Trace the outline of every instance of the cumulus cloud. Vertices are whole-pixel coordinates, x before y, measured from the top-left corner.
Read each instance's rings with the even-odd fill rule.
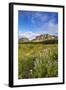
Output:
[[[39,35],[39,33],[34,33],[30,31],[26,32],[19,32],[19,38],[25,37],[29,39],[30,40],[34,39],[35,37]]]

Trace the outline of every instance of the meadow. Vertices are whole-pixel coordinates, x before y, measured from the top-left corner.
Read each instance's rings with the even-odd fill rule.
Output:
[[[57,43],[55,44],[50,44],[38,43],[34,44],[36,43],[26,43],[28,44],[25,43],[21,44],[23,43],[20,44],[19,42],[18,51],[18,79],[22,79],[37,78],[42,78],[57,77],[58,75],[58,44]]]

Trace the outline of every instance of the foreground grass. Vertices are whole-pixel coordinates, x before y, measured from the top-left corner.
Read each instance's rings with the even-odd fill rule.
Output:
[[[18,77],[19,79],[34,78],[41,78],[44,77],[42,78],[49,77],[57,77],[58,75],[58,44],[32,44],[34,43],[30,44],[31,43],[26,44],[22,43],[24,44],[19,44],[18,51]]]

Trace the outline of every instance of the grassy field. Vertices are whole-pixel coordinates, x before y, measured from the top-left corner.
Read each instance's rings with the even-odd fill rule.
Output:
[[[19,44],[18,51],[18,78],[21,79],[36,78],[40,78],[53,77],[57,77],[58,75],[58,44],[41,44],[39,43],[35,44],[31,43],[33,44],[29,43],[26,43],[28,44],[22,43],[24,44]]]

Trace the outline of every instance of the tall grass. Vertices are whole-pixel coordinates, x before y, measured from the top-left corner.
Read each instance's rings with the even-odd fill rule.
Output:
[[[58,45],[56,44],[32,44],[34,43],[30,44],[31,43],[27,44],[19,44],[18,51],[18,77],[19,79],[34,78],[38,78],[53,77],[57,77],[58,75]]]

